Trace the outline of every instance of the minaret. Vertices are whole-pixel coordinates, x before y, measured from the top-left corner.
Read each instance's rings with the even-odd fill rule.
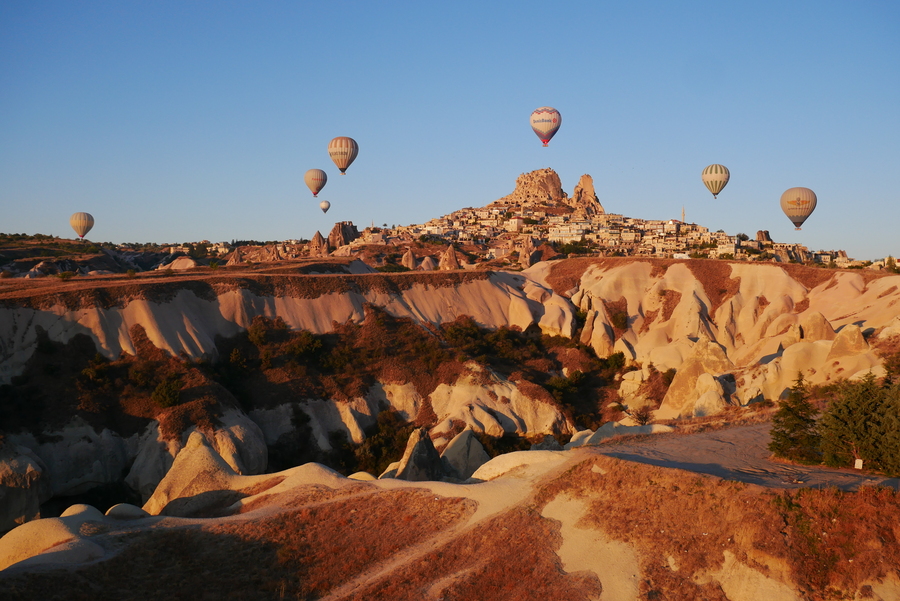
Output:
[[[685,223],[685,210],[684,205],[683,205],[681,213],[681,222],[684,223]]]

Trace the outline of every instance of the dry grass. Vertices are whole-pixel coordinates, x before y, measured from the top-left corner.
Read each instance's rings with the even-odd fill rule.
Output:
[[[732,266],[730,262],[715,260],[690,260],[685,262],[690,271],[703,287],[705,292],[711,303],[708,312],[710,316],[714,315],[715,311],[723,304],[725,300],[733,296],[738,292],[740,284],[740,278],[731,278]]]
[[[566,573],[556,553],[561,543],[558,522],[541,517],[544,506],[562,493],[584,501],[586,510],[578,527],[597,528],[610,537],[633,546],[640,564],[641,599],[727,599],[715,579],[707,578],[723,566],[725,551],[764,575],[783,577],[807,601],[848,599],[865,594],[865,584],[897,573],[900,557],[900,495],[889,489],[864,488],[854,493],[825,490],[776,491],[676,470],[627,462],[581,450],[586,459],[535,484],[535,493],[508,510],[472,527],[461,527],[474,512],[474,502],[459,498],[438,497],[422,489],[382,490],[362,482],[338,491],[321,486],[305,487],[280,495],[279,505],[292,498],[286,510],[240,521],[227,520],[201,527],[122,534],[87,525],[84,533],[106,548],[125,548],[120,554],[99,564],[6,577],[1,580],[5,599],[188,598],[213,599],[315,599],[356,580],[360,586],[343,591],[347,598],[361,600],[442,598],[446,600],[596,599],[610,574]]]
[[[891,286],[879,294],[877,298],[882,298],[886,296],[890,295],[894,293],[898,290],[898,286]]]
[[[561,543],[557,523],[544,519],[533,507],[520,507],[504,513],[492,519],[396,571],[348,598],[361,601],[438,598],[448,601],[545,600],[549,599],[588,600],[599,595],[602,588],[596,576],[587,573],[565,574],[555,551]]]
[[[835,274],[844,270],[835,270],[788,263],[778,264],[788,275],[799,282],[810,291],[814,288],[833,279]]]
[[[806,600],[850,598],[868,581],[879,580],[900,567],[900,529],[896,526],[900,513],[900,497],[891,489],[864,488],[852,494],[831,489],[777,492],[749,485],[639,464],[628,464],[600,456],[578,466],[543,491],[540,500],[546,502],[561,492],[585,499],[591,507],[584,521],[617,539],[634,545],[640,555],[643,577],[642,598],[671,599],[726,599],[718,584],[699,585],[695,576],[721,568],[725,549],[734,554],[738,560],[766,574],[782,566]],[[605,474],[594,472],[592,466],[601,465]],[[678,570],[671,569],[670,556]]]
[[[675,309],[681,301],[682,296],[681,293],[673,290],[666,290],[662,308],[662,321],[668,321],[672,316]]]

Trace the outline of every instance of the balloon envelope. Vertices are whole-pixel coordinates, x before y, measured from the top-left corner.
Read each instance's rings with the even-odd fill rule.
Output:
[[[94,218],[89,213],[83,212],[75,212],[70,218],[70,225],[79,237],[82,238],[91,230],[94,224]]]
[[[322,201],[321,201],[319,205],[323,213],[327,213],[331,205],[330,201],[324,200]]]
[[[304,176],[304,181],[313,194],[314,198],[320,192],[327,182],[327,176],[326,172],[320,169],[309,169]]]
[[[702,181],[716,199],[718,193],[723,189],[730,179],[730,172],[724,165],[716,164],[712,164],[703,169],[702,176]]]
[[[811,189],[803,187],[795,187],[785,191],[782,195],[780,201],[781,207],[785,214],[791,221],[795,225],[795,229],[800,230],[802,225],[816,207],[817,203],[817,198],[815,193]]]
[[[343,174],[358,155],[358,144],[352,138],[346,137],[336,137],[329,142],[328,147],[328,153],[333,161]]]
[[[531,113],[530,122],[531,126],[536,135],[540,138],[544,146],[548,146],[548,143],[558,130],[561,124],[561,114],[555,108],[549,107],[540,107]]]

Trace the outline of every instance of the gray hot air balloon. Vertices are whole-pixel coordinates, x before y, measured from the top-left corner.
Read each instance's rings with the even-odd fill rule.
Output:
[[[782,210],[795,226],[795,230],[800,230],[802,225],[816,207],[817,203],[817,198],[815,193],[811,189],[803,187],[795,187],[785,191],[781,196],[780,203]]]
[[[331,204],[330,202],[326,200],[322,200],[319,205],[323,213],[328,213],[327,212],[330,208]]]
[[[346,137],[336,137],[329,142],[328,147],[328,152],[332,160],[340,170],[343,176],[346,170],[358,155],[358,144],[352,138]]]
[[[89,213],[83,212],[75,212],[70,218],[70,225],[79,237],[81,240],[91,230],[94,224],[94,218]]]
[[[304,181],[311,191],[314,197],[321,191],[327,182],[327,176],[326,172],[320,169],[309,169],[304,176]]]
[[[724,165],[718,164],[712,164],[703,169],[702,176],[702,181],[716,199],[718,193],[723,189],[730,179],[730,172]]]

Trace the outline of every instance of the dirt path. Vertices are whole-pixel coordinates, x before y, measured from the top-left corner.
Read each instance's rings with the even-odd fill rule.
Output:
[[[730,428],[694,434],[651,437],[619,443],[612,441],[594,448],[595,452],[621,459],[665,467],[671,467],[774,488],[793,488],[834,486],[843,490],[854,490],[863,485],[881,485],[900,490],[900,479],[890,478],[849,469],[835,469],[818,466],[803,466],[773,461],[767,448],[770,438],[771,423],[764,423]]]

